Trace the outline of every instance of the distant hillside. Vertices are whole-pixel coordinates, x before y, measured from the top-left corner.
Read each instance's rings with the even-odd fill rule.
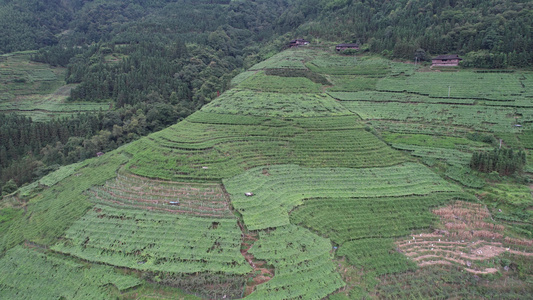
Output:
[[[533,45],[533,38],[531,30],[533,17],[532,13],[533,3],[526,1],[474,1],[470,0],[442,1],[419,0],[379,1],[343,0],[339,1],[314,0],[312,1],[300,1],[282,16],[285,24],[300,24],[295,32],[310,39],[317,38],[342,42],[355,42],[366,44],[365,49],[391,57],[414,60],[416,50],[421,49],[425,52],[418,52],[418,57],[427,60],[433,55],[455,53],[468,56],[463,65],[476,67],[501,68],[512,66],[521,67],[532,66],[533,58],[530,50]]]
[[[507,299],[527,299],[533,291],[529,283],[533,275],[533,218],[530,210],[533,200],[528,182],[530,174],[519,171],[507,177],[504,172],[483,173],[469,168],[472,155],[491,151],[501,138],[504,155],[520,149],[530,156],[533,109],[527,102],[533,80],[533,72],[493,73],[453,69],[445,73],[425,66],[396,62],[372,55],[339,55],[330,47],[304,47],[286,50],[254,66],[232,79],[232,88],[179,123],[94,158],[62,168],[2,199],[0,242],[2,272],[0,298],[34,294],[44,298],[124,298],[149,296],[172,300],[185,292],[209,299],[230,298],[269,299],[358,299],[364,296],[389,299],[472,297]],[[32,276],[39,272],[54,274],[53,278]],[[85,276],[74,281],[64,279],[81,273]],[[531,171],[531,163],[524,164],[523,171]]]

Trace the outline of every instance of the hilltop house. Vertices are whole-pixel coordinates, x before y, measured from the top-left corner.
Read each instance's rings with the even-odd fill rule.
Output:
[[[463,59],[456,54],[452,54],[454,55],[440,55],[432,59],[432,66],[458,66],[459,62]]]
[[[337,50],[335,51],[342,51],[348,49],[359,50],[359,45],[355,43],[347,43],[343,44],[338,44],[335,49]]]
[[[296,47],[304,45],[308,45],[310,42],[304,39],[294,39],[296,40],[291,40],[289,43],[289,47],[292,48],[292,47]]]

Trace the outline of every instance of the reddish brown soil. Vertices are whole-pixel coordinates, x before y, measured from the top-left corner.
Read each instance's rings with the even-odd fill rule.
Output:
[[[533,241],[504,237],[505,226],[489,223],[491,216],[487,209],[480,204],[458,201],[451,205],[434,210],[433,213],[440,217],[444,229],[439,229],[430,234],[417,234],[397,243],[398,250],[414,261],[420,266],[425,266],[438,264],[447,265],[460,265],[467,271],[476,274],[486,274],[498,272],[497,268],[484,268],[476,267],[476,262],[488,260],[506,252],[521,255],[532,256],[533,254],[507,247],[503,244],[523,245],[532,246]]]

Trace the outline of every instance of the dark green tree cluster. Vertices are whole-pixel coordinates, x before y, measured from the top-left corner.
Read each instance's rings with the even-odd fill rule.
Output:
[[[526,162],[526,156],[524,151],[514,151],[511,149],[494,149],[493,151],[487,152],[477,152],[473,154],[470,163],[470,167],[475,170],[488,173],[495,171],[502,175],[509,175],[517,172],[521,172]]]
[[[58,41],[57,35],[66,29],[72,17],[68,7],[62,4],[63,1],[45,0],[26,0],[20,1],[0,0],[0,54],[21,50],[38,49],[42,47],[56,44]]]
[[[375,0],[314,0],[300,2],[286,14],[296,17],[301,12],[306,23],[297,30],[310,38],[316,37],[353,42],[359,40],[367,45],[370,51],[404,59],[414,59],[417,49],[422,49],[432,55],[457,53],[465,56],[464,65],[478,67],[498,68],[510,66],[524,67],[533,65],[533,38],[531,30],[533,23],[533,1],[513,0],[508,1],[500,0],[489,1],[471,0],[448,0],[444,1],[416,0],[381,1]]]
[[[129,106],[118,109],[97,113],[80,114],[67,118],[45,122],[33,122],[30,118],[9,114],[0,114],[0,169],[0,188],[5,185],[17,187],[39,178],[56,169],[61,165],[77,162],[95,156],[98,151],[106,152],[132,141],[158,128],[162,128],[176,122],[180,117],[178,112],[173,106],[160,104],[151,106],[147,105]]]

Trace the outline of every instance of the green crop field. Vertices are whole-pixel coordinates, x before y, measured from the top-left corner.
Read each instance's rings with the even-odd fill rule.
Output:
[[[242,214],[246,225],[251,230],[265,229],[289,224],[289,213],[294,207],[303,204],[304,199],[314,198],[347,197],[373,197],[419,195],[428,194],[432,192],[457,191],[457,187],[441,179],[424,166],[417,164],[408,163],[398,166],[379,168],[355,169],[331,168],[304,168],[293,165],[285,165],[255,168],[228,180],[224,180],[224,184],[232,199],[232,203],[237,211]],[[254,193],[253,197],[244,196],[246,192]]]
[[[110,152],[103,156],[62,168],[4,198],[0,204],[0,268],[5,275],[0,281],[0,298],[106,298],[184,298],[179,288],[208,299],[240,298],[271,299],[447,298],[456,286],[457,298],[469,298],[467,287],[513,299],[527,294],[518,289],[532,283],[531,260],[533,249],[533,202],[530,173],[503,174],[478,172],[469,168],[473,153],[490,151],[496,147],[525,151],[531,159],[533,106],[530,102],[533,73],[524,70],[508,73],[485,73],[457,68],[447,73],[366,54],[354,56],[333,54],[331,49],[307,47],[287,50],[253,66],[233,79],[232,88],[181,122]],[[58,82],[62,71],[28,63],[26,58],[16,55],[0,62],[10,90],[32,82]],[[77,109],[62,102],[71,87],[59,85],[23,96],[1,92],[0,108],[14,104],[14,98],[35,100],[27,108],[58,104],[54,111],[69,113]],[[453,205],[460,202],[476,207],[473,218],[467,205]],[[446,250],[434,250],[432,244],[439,241]],[[27,68],[14,72],[13,63]],[[437,258],[447,252],[447,263]],[[531,161],[523,169],[533,170]],[[52,278],[32,274],[54,274]],[[434,291],[436,282],[444,286]],[[470,298],[483,298],[481,293]]]
[[[309,79],[304,77],[286,77],[266,75],[264,71],[260,71],[241,82],[238,87],[248,89],[257,92],[268,92],[291,93],[319,93],[322,89],[322,85],[315,83]]]
[[[0,260],[0,268],[2,275],[0,279],[0,298],[5,299],[105,299],[113,296],[106,287],[110,284],[116,287],[120,292],[141,284],[141,280],[135,277],[122,275],[115,273],[112,267],[97,265],[87,268],[82,264],[44,254],[18,246],[6,252]]]
[[[109,103],[91,103],[87,102],[81,103],[67,102],[66,100],[70,95],[70,91],[75,85],[65,85],[64,78],[66,68],[52,67],[45,64],[33,62],[28,59],[31,53],[25,52],[2,55],[5,59],[0,61],[0,112],[13,112],[30,117],[36,121],[43,121],[62,116],[70,116],[79,112],[88,112],[108,109]]]
[[[530,86],[533,79],[530,74],[514,73],[480,73],[464,71],[458,72],[422,72],[407,76],[390,77],[382,80],[377,84],[377,89],[381,91],[400,91],[413,92],[434,97],[448,97],[448,92],[450,92],[450,97],[459,98],[468,98],[473,99],[507,101],[517,98],[522,98],[532,94],[526,86]]]
[[[339,115],[348,115],[352,114],[351,112],[329,96],[325,94],[284,94],[268,92],[257,93],[249,90],[241,90],[234,89],[213,101],[203,107],[202,111],[207,112],[225,114],[250,115],[276,117],[309,117]]]
[[[250,269],[239,251],[241,242],[241,234],[235,218],[219,218],[213,219],[145,210],[117,208],[103,205],[97,205],[68,229],[64,240],[52,248],[56,251],[73,255],[94,262],[101,262],[111,265],[142,270],[178,273],[213,272],[223,272],[231,274],[241,274],[248,273]]]
[[[148,139],[144,139],[131,144],[124,150],[135,156],[128,162],[128,169],[137,175],[175,180],[191,179],[199,181],[206,180],[220,180],[240,173],[249,168],[278,163],[295,163],[311,167],[372,167],[396,164],[407,160],[401,153],[392,149],[373,135],[362,128],[357,116],[351,116],[281,119],[274,119],[236,115],[206,114],[201,111],[187,121],[182,122],[163,132],[154,134]],[[210,119],[219,116],[220,120],[209,124]]]
[[[246,298],[253,299],[293,299],[301,297],[307,299],[321,299],[345,285],[339,275],[335,270],[335,266],[331,260],[330,250],[331,246],[328,240],[317,235],[305,229],[292,225],[288,225],[268,233],[262,232],[259,241],[249,250],[256,258],[264,260],[275,268],[276,274],[273,279],[262,285],[258,286],[257,290]]]

